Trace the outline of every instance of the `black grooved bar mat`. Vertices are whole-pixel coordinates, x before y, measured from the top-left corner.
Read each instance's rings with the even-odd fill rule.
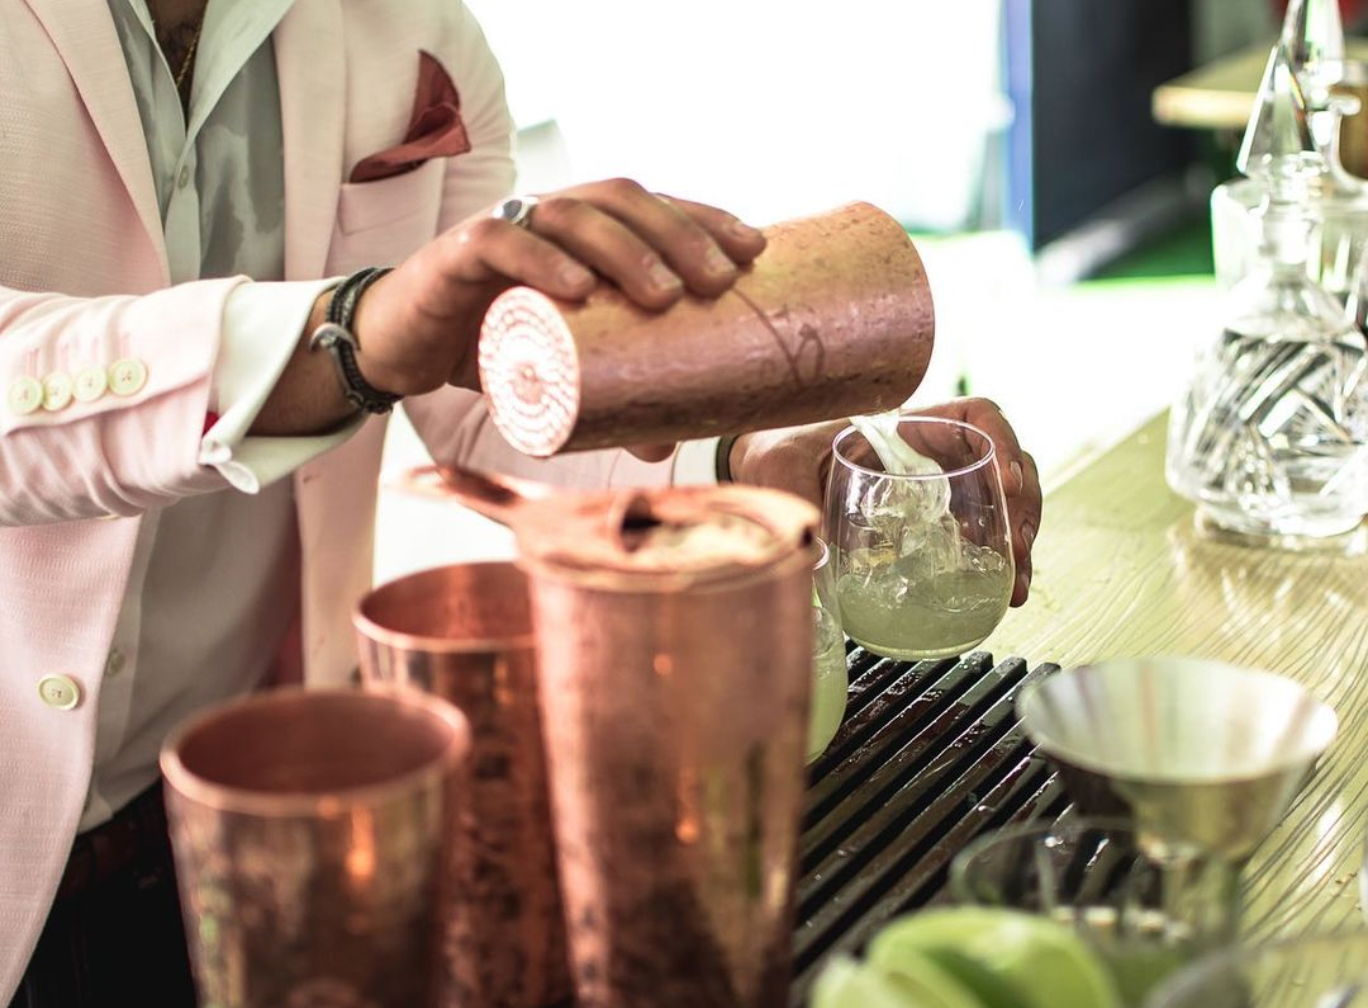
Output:
[[[850,653],[850,689],[846,720],[824,756],[814,765],[800,847],[792,1004],[802,1005],[826,957],[834,952],[857,953],[884,922],[941,898],[949,862],[972,838],[1005,825],[1062,813],[1069,803],[1053,771],[1023,735],[1012,710],[1016,693],[1027,679],[1056,669],[1048,664],[1029,671],[1024,660],[1014,657],[995,665],[987,653],[974,653],[959,659],[910,663],[882,659],[858,649]]]

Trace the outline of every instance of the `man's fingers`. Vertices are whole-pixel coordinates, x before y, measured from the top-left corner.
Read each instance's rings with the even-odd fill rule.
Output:
[[[1023,546],[1028,552],[1033,545],[1035,536],[1039,529],[1042,506],[1042,497],[1039,479],[1038,468],[1034,459],[1029,453],[1022,453],[1022,483],[1020,491],[1013,496],[1017,512],[1014,523],[1023,533]]]
[[[1032,456],[1022,450],[1015,431],[998,406],[990,400],[979,398],[967,398],[916,411],[920,414],[962,421],[980,429],[994,442],[995,462],[1002,483],[1012,527],[1013,553],[1016,575],[1011,604],[1018,607],[1027,600],[1033,575],[1032,549],[1041,520],[1041,493],[1038,469]],[[926,444],[926,453],[934,458],[947,447],[937,442]]]
[[[462,289],[471,284],[485,284],[491,281],[504,280],[529,285],[550,294],[570,300],[581,300],[593,289],[596,279],[591,269],[555,243],[506,221],[484,218],[445,234],[440,241],[442,274],[449,288]]]
[[[766,245],[765,236],[760,230],[747,224],[728,212],[712,206],[682,199],[671,195],[664,198],[706,230],[735,263],[742,265],[749,263],[761,253]]]
[[[718,223],[724,219],[736,220],[723,211],[651,194],[635,182],[619,179],[593,183],[567,190],[564,195],[591,205],[615,219],[657,255],[656,263],[672,272],[691,291],[702,296],[716,296],[730,287],[737,277],[740,263],[748,262],[763,245],[763,235],[748,242],[741,240]],[[631,288],[615,275],[621,285]],[[542,226],[539,218],[535,227]]]
[[[1017,575],[1011,604],[1019,606],[1026,601],[1033,575],[1033,548],[1040,524],[1042,508],[1042,496],[1037,465],[1033,457],[1023,451],[1019,467],[1022,479],[1019,493],[1010,496],[1009,509],[1013,522],[1013,544]]]
[[[658,249],[633,226],[587,201],[566,196],[543,199],[536,208],[533,226],[535,233],[556,243],[580,261],[615,283],[635,302],[643,307],[659,310],[667,307],[684,294],[685,284],[681,276],[666,263]]]
[[[676,444],[644,444],[640,445],[627,446],[626,450],[636,457],[646,462],[654,463],[663,461],[668,458],[675,452]]]
[[[470,299],[470,292],[456,290],[462,285],[523,283],[563,299],[579,300],[591,293],[599,275],[613,282],[640,306],[655,310],[667,308],[687,291],[713,297],[730,288],[744,266],[765,247],[764,235],[718,208],[652,194],[630,180],[618,179],[586,184],[541,197],[522,226],[489,216],[477,218],[445,234],[438,244],[449,297]]]

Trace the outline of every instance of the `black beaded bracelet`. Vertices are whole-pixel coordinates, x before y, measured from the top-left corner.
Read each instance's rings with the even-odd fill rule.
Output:
[[[372,414],[384,414],[390,412],[401,396],[376,389],[366,381],[355,359],[360,347],[353,330],[355,313],[361,297],[369,286],[389,272],[389,268],[370,267],[352,274],[334,289],[323,324],[310,336],[310,351],[322,348],[331,351],[342,384],[344,397],[353,405]]]
[[[718,483],[729,483],[733,481],[730,465],[730,457],[732,449],[738,439],[739,435],[726,435],[719,438],[715,453],[715,476]]]

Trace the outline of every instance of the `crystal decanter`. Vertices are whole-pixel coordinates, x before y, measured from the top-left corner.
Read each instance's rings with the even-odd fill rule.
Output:
[[[1242,169],[1265,193],[1255,213],[1258,235],[1252,267],[1230,292],[1222,333],[1200,360],[1188,390],[1172,410],[1166,469],[1170,486],[1199,505],[1199,514],[1217,527],[1261,538],[1334,536],[1354,529],[1368,510],[1368,364],[1364,336],[1346,314],[1343,305],[1308,276],[1313,190],[1327,168],[1310,130],[1305,97],[1282,44],[1272,54],[1240,155]]]

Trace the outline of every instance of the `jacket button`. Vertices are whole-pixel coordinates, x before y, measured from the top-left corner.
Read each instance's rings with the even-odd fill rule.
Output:
[[[43,384],[31,376],[23,376],[15,379],[10,385],[7,392],[7,407],[10,412],[17,415],[29,415],[40,407],[44,398]]]
[[[41,679],[38,684],[38,692],[44,703],[51,708],[58,710],[71,710],[79,704],[81,697],[80,686],[71,678],[64,675],[50,675]]]
[[[79,401],[85,403],[94,402],[104,395],[108,386],[108,380],[105,369],[101,367],[89,367],[82,370],[76,375],[73,391],[74,397]]]
[[[42,405],[45,410],[53,412],[61,410],[70,404],[74,390],[74,383],[72,377],[65,372],[57,371],[46,376],[43,380],[44,395]]]
[[[124,358],[113,363],[108,369],[108,385],[110,390],[121,396],[132,396],[142,389],[148,377],[147,367],[140,359]]]

